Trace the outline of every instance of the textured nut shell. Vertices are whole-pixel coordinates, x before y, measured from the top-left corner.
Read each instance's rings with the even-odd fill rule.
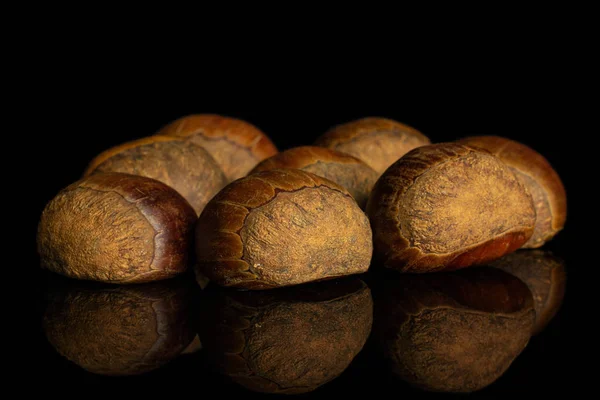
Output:
[[[229,180],[234,180],[244,176],[259,162],[277,153],[277,148],[265,134],[250,123],[237,119],[217,115],[203,114],[185,116],[176,120],[162,128],[157,135],[162,135],[186,138],[203,147],[209,152],[220,166]]]
[[[99,287],[71,281],[66,287],[52,288],[50,299],[43,318],[43,328],[47,338],[58,353],[89,372],[106,375],[132,375],[141,374],[158,368],[176,357],[190,342],[195,334],[188,315],[190,290],[181,284],[151,284],[135,286],[121,286]]]
[[[525,284],[513,276],[491,268],[483,267],[459,272],[425,275],[404,275],[385,283],[381,293],[375,292],[375,317],[374,328],[385,355],[391,363],[393,371],[409,383],[425,390],[448,392],[472,392],[487,386],[499,378],[527,345],[535,317],[532,295]]]
[[[300,169],[328,179],[347,189],[357,202],[361,208],[365,207],[370,192],[379,175],[369,166],[357,158],[331,149],[313,146],[304,146],[283,151],[261,162],[250,173],[275,169],[283,169],[287,168]]]
[[[216,162],[206,150],[196,144],[171,137],[154,136],[126,143],[112,148],[102,153],[92,160],[85,172],[84,176],[97,173],[114,172],[133,174],[155,179],[173,188],[181,194],[199,214],[210,199],[222,188],[227,184],[227,179]]]
[[[196,228],[196,250],[198,258],[198,268],[210,279],[221,285],[250,289],[264,289],[292,285],[364,272],[368,269],[372,253],[372,235],[367,217],[345,189],[326,179],[300,170],[286,169],[259,172],[231,183],[209,202],[199,219]]]
[[[315,145],[334,149],[355,156],[369,165],[380,175],[392,164],[409,151],[417,147],[430,144],[430,140],[419,131],[411,127],[393,120],[383,118],[369,117],[336,126],[325,133],[315,141]]]
[[[408,153],[387,170],[379,179],[373,189],[367,207],[373,230],[375,252],[385,266],[405,272],[427,272],[456,269],[484,263],[498,258],[519,248],[532,234],[535,222],[535,212],[530,194],[506,165],[488,152],[453,143],[445,143],[420,147]]]
[[[292,394],[309,392],[339,376],[348,366],[364,345],[371,331],[373,315],[373,306],[370,289],[359,279],[334,284],[327,282],[315,285],[313,293],[303,286],[280,291],[234,293],[219,291],[214,294],[212,316],[202,318],[201,337],[212,362],[217,364],[219,370],[241,385],[253,391],[269,393]]]
[[[560,308],[564,298],[566,286],[566,272],[564,262],[550,253],[537,250],[520,251],[507,255],[491,264],[491,266],[501,269],[515,276],[527,284],[533,295],[536,313],[536,322],[533,331],[534,336],[539,334],[554,317]]]
[[[499,158],[514,170],[516,174],[528,188],[533,197],[536,213],[536,225],[533,235],[523,247],[528,248],[537,248],[553,238],[565,226],[567,210],[565,189],[559,176],[546,159],[540,154],[526,145],[506,138],[494,136],[477,136],[461,139],[459,143],[482,148],[489,151]]]
[[[137,283],[169,278],[186,270],[196,214],[187,201],[173,189],[153,179],[120,173],[107,173],[89,176],[67,187],[48,203],[41,217],[38,227],[37,244],[43,267],[70,278],[117,283]]]

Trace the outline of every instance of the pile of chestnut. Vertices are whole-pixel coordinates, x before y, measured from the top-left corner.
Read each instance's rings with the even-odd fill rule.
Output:
[[[418,130],[385,118],[366,118],[336,126],[318,138],[312,146],[298,147],[279,152],[268,136],[246,121],[215,115],[188,115],[167,125],[156,134],[106,150],[91,161],[82,179],[61,190],[45,207],[38,226],[37,244],[43,268],[72,278],[122,284],[154,281],[177,276],[193,265],[199,280],[206,278],[222,286],[246,289],[270,289],[362,273],[374,265],[411,273],[445,271],[486,264],[520,248],[538,248],[562,230],[566,217],[566,194],[559,176],[543,156],[525,145],[506,138],[491,136],[468,137],[452,142],[434,144]]]

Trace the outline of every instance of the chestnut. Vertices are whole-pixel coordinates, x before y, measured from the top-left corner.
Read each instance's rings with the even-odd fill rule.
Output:
[[[125,143],[105,151],[92,160],[85,171],[84,176],[88,176],[92,174],[108,172],[119,172],[142,176],[155,179],[170,186],[181,194],[199,214],[210,199],[223,187],[228,183],[227,179],[216,162],[206,150],[196,144],[171,137],[154,136]]]
[[[553,238],[565,226],[567,210],[565,189],[559,176],[547,160],[542,155],[526,145],[510,139],[496,136],[475,136],[462,139],[458,142],[471,146],[482,148],[491,152],[509,166],[528,189],[532,196],[536,212],[536,222],[534,232],[530,239],[524,244],[522,248],[538,248]]]
[[[334,149],[354,156],[360,159],[370,166],[380,175],[392,164],[409,151],[417,147],[430,144],[430,140],[419,131],[407,125],[387,118],[367,117],[339,125],[332,128],[317,139],[314,145]]]
[[[259,162],[277,153],[277,149],[270,139],[263,132],[253,125],[243,120],[211,114],[195,114],[180,118],[163,127],[157,134],[162,135],[183,138],[203,147],[211,154],[230,181],[243,177]]]
[[[258,172],[230,183],[209,202],[198,220],[196,227],[196,251],[199,271],[209,279],[223,286],[250,289],[263,289],[287,286],[365,272],[369,268],[372,252],[372,233],[366,216],[346,189],[324,178],[301,170],[283,169]]]
[[[347,189],[349,193],[353,196],[361,208],[365,207],[372,187],[378,178],[379,174],[361,160],[347,154],[335,150],[313,146],[304,146],[290,149],[279,153],[259,163],[250,173],[274,169],[283,169],[287,168],[300,169],[328,179]]]
[[[509,167],[497,158],[485,151],[454,143],[444,143],[420,147],[409,152],[394,164],[379,178],[372,191],[366,208],[373,228],[375,253],[384,266],[404,272],[428,272],[457,269],[488,262],[518,249],[531,237],[535,224],[535,211],[531,196]]]
[[[185,271],[191,246],[194,224],[197,218],[195,212],[186,200],[172,188],[156,180],[139,176],[119,173],[106,173],[89,176],[70,185],[61,191],[46,205],[38,225],[37,246],[42,265],[49,270],[71,278],[116,283],[138,283],[170,278]]]

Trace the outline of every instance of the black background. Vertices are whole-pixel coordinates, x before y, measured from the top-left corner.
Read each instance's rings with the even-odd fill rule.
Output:
[[[25,368],[50,392],[76,394],[75,386],[84,385],[96,391],[126,391],[139,394],[152,394],[162,390],[172,394],[198,390],[197,396],[224,380],[204,369],[194,356],[178,360],[160,371],[131,379],[94,377],[54,353],[39,330],[39,317],[43,309],[42,292],[47,276],[39,271],[35,245],[35,228],[44,205],[63,187],[78,179],[89,161],[101,151],[118,144],[152,134],[173,119],[191,113],[216,113],[243,119],[257,126],[270,136],[280,150],[310,143],[331,126],[366,116],[388,117],[416,127],[434,142],[450,141],[467,135],[500,135],[525,143],[545,156],[563,179],[569,199],[567,225],[549,247],[566,262],[568,276],[567,295],[561,311],[545,332],[532,340],[526,350],[501,379],[479,394],[483,395],[513,393],[548,394],[574,386],[573,343],[577,341],[580,322],[577,318],[581,283],[580,262],[576,251],[577,195],[577,164],[572,137],[571,122],[564,111],[571,99],[565,95],[568,83],[543,60],[532,64],[519,58],[506,62],[492,57],[455,69],[446,68],[445,60],[418,73],[405,71],[390,60],[384,78],[375,66],[363,71],[311,66],[309,75],[304,67],[289,69],[274,65],[258,74],[245,69],[243,60],[221,73],[199,69],[193,78],[181,79],[176,72],[148,71],[145,67],[122,69],[115,63],[106,68],[101,64],[89,69],[73,67],[67,72],[48,75],[36,99],[40,112],[29,117],[41,125],[31,157],[35,166],[35,188],[27,214],[26,251],[28,257],[24,270],[30,280],[37,282],[36,291],[38,301],[33,325],[35,346],[29,347]],[[413,395],[419,394],[386,374],[384,369],[362,354],[355,365],[341,377],[312,394],[325,397],[355,393],[368,396],[392,390]],[[222,392],[244,395],[237,387],[226,387]]]

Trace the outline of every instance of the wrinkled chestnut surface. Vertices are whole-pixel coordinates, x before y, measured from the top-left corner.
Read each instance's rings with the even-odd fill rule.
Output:
[[[201,340],[210,359],[221,372],[229,376],[237,383],[251,390],[260,392],[293,394],[309,392],[339,376],[349,365],[365,344],[371,330],[373,307],[370,291],[362,280],[349,278],[340,281],[315,283],[296,287],[264,292],[235,292],[219,290],[209,291],[200,323]]]
[[[67,187],[48,203],[43,212],[38,227],[37,244],[42,266],[52,271],[71,278],[117,283],[137,283],[169,278],[186,270],[196,215],[187,201],[173,189],[153,179],[120,173],[107,173],[89,176]]]
[[[277,154],[259,163],[250,173],[268,170],[285,168],[300,169],[328,179],[347,189],[357,202],[364,210],[370,192],[379,174],[365,163],[355,157],[330,149],[313,146],[304,146],[290,149]]]
[[[315,145],[334,149],[355,156],[369,165],[380,175],[391,165],[410,150],[430,143],[429,139],[416,129],[406,125],[389,119],[370,117],[335,126],[316,140]]]
[[[487,262],[517,249],[528,240],[534,230],[535,212],[530,194],[506,165],[489,153],[458,144],[445,143],[420,147],[408,153],[388,169],[379,179],[373,189],[367,207],[374,234],[375,252],[386,267],[397,269],[404,272],[427,272],[456,269]]]
[[[208,201],[223,187],[227,184],[227,179],[217,163],[205,149],[193,143],[170,137],[154,136],[119,145],[100,154],[90,163],[84,175],[108,172],[118,172],[143,176],[155,179],[175,189],[191,204],[198,215]]]
[[[540,154],[526,145],[506,138],[494,136],[477,136],[462,139],[458,142],[471,146],[482,148],[490,152],[499,158],[511,168],[527,188],[532,195],[536,212],[536,223],[534,232],[530,239],[524,244],[523,248],[537,248],[553,238],[564,227],[566,220],[566,194],[563,184],[558,175],[547,160]]]
[[[489,265],[514,275],[527,284],[533,295],[536,313],[536,322],[533,331],[534,335],[539,334],[554,317],[560,308],[564,298],[566,285],[566,272],[564,262],[549,252],[537,250],[521,250],[505,256]]]
[[[54,284],[48,292],[48,304],[43,317],[43,328],[48,340],[58,353],[85,370],[97,374],[120,376],[141,374],[156,369],[175,358],[191,342],[196,332],[189,319],[191,288],[189,284],[177,280],[173,281],[132,286],[116,286],[87,282],[71,281]]]
[[[369,268],[372,251],[371,230],[366,216],[346,190],[330,181],[307,172],[287,169],[258,172],[230,184],[211,200],[200,217],[196,227],[196,249],[200,271],[210,279],[221,285],[250,289],[264,289],[292,285],[364,272]]]
[[[250,123],[237,119],[217,115],[203,114],[184,116],[172,122],[161,129],[158,134],[172,137],[185,138],[207,150],[217,162],[230,181],[243,177],[259,162],[277,153],[277,148],[265,134]]]
[[[525,347],[529,340],[535,317],[532,294],[524,283],[515,277],[494,268],[481,267],[455,272],[424,275],[398,275],[390,277],[378,289],[374,287],[375,307],[374,331],[383,351],[394,372],[410,384],[425,390],[445,392],[472,392],[485,387],[500,377]]]

